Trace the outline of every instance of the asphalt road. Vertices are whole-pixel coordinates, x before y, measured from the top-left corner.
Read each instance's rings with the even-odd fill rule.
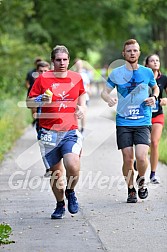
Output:
[[[115,138],[115,123],[113,119],[114,109],[107,108],[107,106],[100,98],[96,97],[91,99],[87,114],[87,125],[84,139],[82,156],[81,161],[81,168],[80,179],[76,191],[80,206],[80,210],[78,214],[72,215],[66,211],[65,219],[59,220],[51,220],[50,216],[55,207],[55,200],[49,186],[49,179],[43,177],[45,170],[41,158],[38,145],[36,141],[36,135],[35,131],[31,126],[27,128],[22,137],[18,140],[13,148],[6,156],[4,162],[0,164],[0,222],[9,223],[13,231],[10,239],[15,241],[15,243],[0,246],[0,251],[39,252],[51,252],[55,251],[68,252],[82,252],[119,251],[138,252],[138,251],[158,252],[157,251],[167,252],[167,167],[159,163],[157,174],[161,181],[160,185],[151,185],[148,180],[150,167],[149,166],[146,176],[148,185],[149,195],[146,200],[140,200],[135,204],[126,204],[127,191],[121,170],[122,162],[121,152],[117,150]]]

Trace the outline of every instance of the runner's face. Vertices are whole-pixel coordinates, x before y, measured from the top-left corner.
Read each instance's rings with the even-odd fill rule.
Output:
[[[47,67],[39,67],[38,70],[37,70],[39,74],[43,74],[41,73],[48,71],[50,69]]]
[[[123,55],[126,61],[128,61],[130,64],[137,63],[140,55],[140,49],[138,43],[133,44],[127,45],[126,44],[124,51],[123,50]]]
[[[150,57],[149,58],[148,62],[147,67],[151,68],[153,71],[158,70],[159,70],[160,66],[160,61],[158,56],[157,55],[153,55]]]
[[[57,72],[66,72],[68,68],[69,63],[69,59],[67,54],[65,53],[58,53],[55,55],[55,59],[53,60],[54,66],[54,71]]]

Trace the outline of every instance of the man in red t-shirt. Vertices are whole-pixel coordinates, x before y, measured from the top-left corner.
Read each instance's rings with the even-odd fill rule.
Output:
[[[85,109],[85,91],[81,74],[68,70],[69,61],[70,59],[68,49],[64,46],[56,46],[51,53],[51,59],[55,69],[44,73],[37,78],[29,94],[27,101],[27,107],[41,107],[41,112],[39,116],[39,127],[38,136],[41,153],[44,162],[50,169],[52,173],[51,182],[51,186],[57,202],[55,210],[51,216],[52,219],[62,219],[65,213],[64,191],[63,180],[64,180],[63,175],[64,170],[62,164],[62,158],[66,170],[67,184],[65,194],[68,200],[68,211],[73,214],[77,213],[79,208],[76,196],[74,190],[79,178],[80,162],[80,155],[82,147],[82,137],[78,129],[78,119],[83,118]]]

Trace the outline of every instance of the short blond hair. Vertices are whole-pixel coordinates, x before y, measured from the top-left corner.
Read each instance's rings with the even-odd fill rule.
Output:
[[[125,41],[123,47],[123,51],[125,51],[125,47],[128,45],[134,44],[138,44],[138,45],[140,44],[136,41],[138,40],[132,39],[128,39],[130,40]],[[140,45],[139,48],[140,50]]]

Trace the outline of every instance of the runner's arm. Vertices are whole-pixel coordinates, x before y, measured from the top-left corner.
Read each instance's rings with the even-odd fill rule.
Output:
[[[160,105],[163,106],[167,106],[167,97],[163,97],[165,98],[161,98],[160,101]],[[167,96],[167,88],[165,88],[165,92]]]
[[[45,103],[49,103],[51,102],[50,97],[50,96],[46,94],[41,94],[43,95],[40,95],[36,97],[27,97],[26,102],[27,108],[33,108],[40,107]]]
[[[153,94],[152,95],[156,97],[157,99],[159,95],[159,89],[158,85],[154,85],[152,88]]]
[[[110,88],[106,86],[105,85],[101,93],[101,96],[104,101],[107,102],[109,107],[112,107],[113,106],[117,103],[118,99],[116,97],[114,98],[111,97],[110,94],[114,88],[110,87],[112,88]]]
[[[86,107],[86,96],[87,95],[83,94],[79,96],[77,105],[75,113],[78,119],[82,119],[85,113]]]
[[[156,100],[158,99],[159,93],[159,88],[157,84],[153,86],[152,89],[152,95],[146,99],[145,100],[147,106],[151,106],[155,105]]]

